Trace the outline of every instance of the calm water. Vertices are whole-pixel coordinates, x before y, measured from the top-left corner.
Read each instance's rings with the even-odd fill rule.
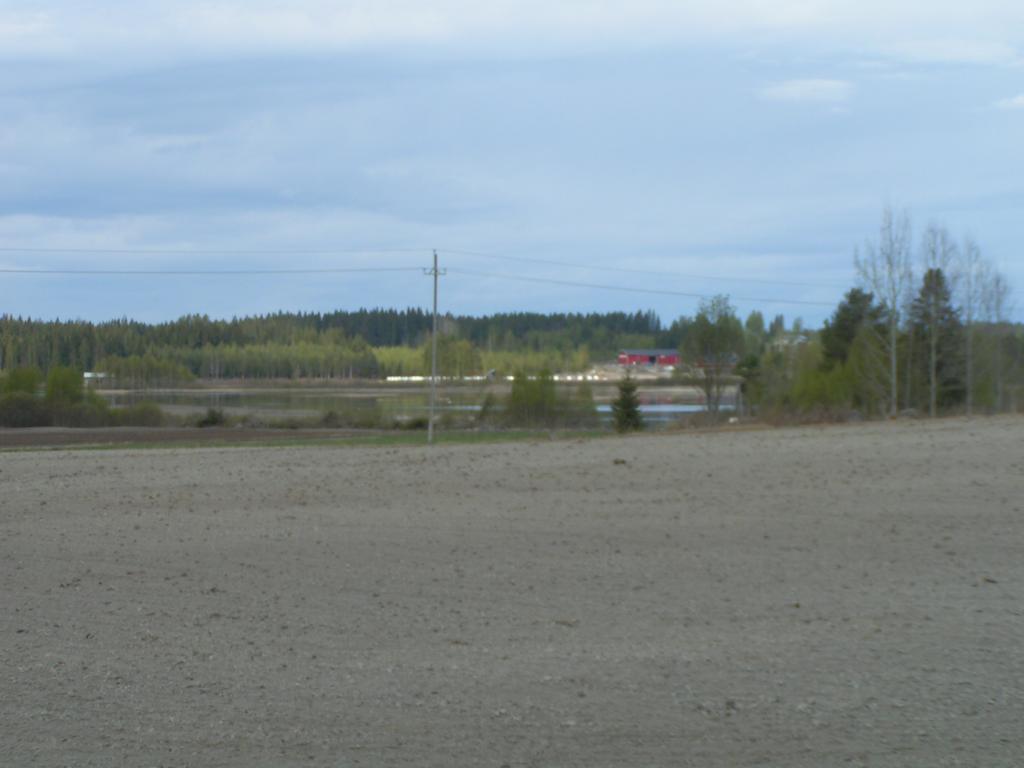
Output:
[[[248,414],[267,418],[300,417],[317,417],[329,411],[349,412],[355,409],[378,410],[386,418],[406,419],[426,415],[429,409],[429,391],[425,388],[379,386],[360,387],[204,388],[105,392],[101,393],[114,405],[129,405],[143,400],[154,401],[173,413],[203,412],[212,406],[237,416]],[[643,416],[651,425],[668,425],[684,415],[705,410],[698,392],[684,387],[657,387],[638,390]],[[489,391],[499,404],[508,390],[498,387],[463,387],[440,388],[438,392],[438,411],[468,414],[479,410]],[[614,385],[594,385],[593,390],[599,416],[606,421],[611,421],[611,400],[617,395]],[[725,398],[721,409],[730,410],[734,407],[730,398]],[[574,387],[566,385],[563,391],[570,394]]]

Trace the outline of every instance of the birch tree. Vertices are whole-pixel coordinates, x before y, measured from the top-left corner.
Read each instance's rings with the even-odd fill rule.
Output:
[[[982,305],[985,318],[994,328],[995,341],[994,348],[994,369],[996,408],[1001,411],[1006,409],[1005,386],[1005,376],[1003,354],[1004,325],[1008,322],[1009,302],[1009,285],[1004,275],[993,269],[982,291]]]
[[[943,227],[931,223],[926,230],[922,240],[921,253],[922,271],[926,275],[930,272],[937,272],[947,277],[951,275],[957,259],[957,248],[948,231]],[[928,336],[929,414],[934,419],[937,411],[938,385],[937,369],[938,365],[939,319],[942,308],[938,303],[938,292],[933,290],[925,293],[927,303],[919,310],[923,313]]]
[[[697,360],[703,371],[701,385],[704,391],[707,411],[717,418],[724,389],[743,349],[744,338],[743,328],[727,296],[719,295],[702,302],[686,340],[686,352]]]
[[[965,401],[967,416],[972,415],[975,383],[975,362],[974,347],[975,325],[984,297],[984,289],[989,278],[990,267],[982,257],[980,246],[969,236],[965,238],[960,261],[959,280],[962,316],[965,329],[965,356],[966,384]]]
[[[890,206],[886,206],[883,211],[877,242],[866,241],[863,253],[855,252],[855,266],[863,286],[875,295],[883,306],[888,333],[884,345],[889,361],[889,414],[895,416],[898,411],[898,380],[897,357],[899,326],[901,317],[900,309],[908,294],[908,287],[912,281],[911,248],[911,228],[909,216],[905,211],[897,213]]]

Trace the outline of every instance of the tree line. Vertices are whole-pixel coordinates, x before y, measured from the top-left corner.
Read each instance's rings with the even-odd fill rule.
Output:
[[[123,319],[100,323],[75,320],[44,321],[0,315],[0,371],[31,365],[47,372],[54,365],[106,372],[131,386],[165,385],[194,379],[251,378],[374,378],[390,375],[422,375],[430,370],[424,358],[433,319],[422,309],[379,309],[323,313],[285,313],[221,320],[193,314],[167,323],[149,324]],[[446,315],[440,319],[441,373],[452,376],[497,369],[510,373],[586,367],[592,361],[613,358],[620,346],[650,346],[664,330],[656,314],[639,311],[635,313],[507,313],[481,317]]]

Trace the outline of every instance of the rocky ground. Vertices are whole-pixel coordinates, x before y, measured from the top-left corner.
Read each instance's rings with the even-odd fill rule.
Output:
[[[495,445],[381,448],[212,448],[0,453],[0,764],[16,766],[938,766],[1018,766],[1024,763],[1024,419],[1000,418]]]

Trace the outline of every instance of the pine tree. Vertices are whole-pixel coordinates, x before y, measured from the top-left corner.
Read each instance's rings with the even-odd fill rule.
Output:
[[[612,409],[615,427],[618,432],[623,433],[631,431],[638,431],[643,429],[643,422],[639,407],[640,403],[637,394],[637,383],[628,375],[618,383],[618,397],[612,404]]]
[[[929,342],[928,368],[929,396],[929,414],[935,416],[940,405],[948,406],[961,400],[964,390],[963,362],[960,346],[963,329],[958,313],[952,304],[951,291],[941,269],[929,269],[925,274],[921,288],[911,307],[911,318],[916,334]]]

